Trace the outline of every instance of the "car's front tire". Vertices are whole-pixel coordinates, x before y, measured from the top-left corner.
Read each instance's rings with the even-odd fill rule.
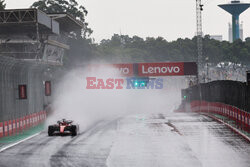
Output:
[[[72,124],[71,131],[72,136],[76,136],[77,134],[77,128],[74,124],[73,126]]]
[[[49,126],[48,129],[48,136],[53,136],[54,131],[54,127],[53,126]]]

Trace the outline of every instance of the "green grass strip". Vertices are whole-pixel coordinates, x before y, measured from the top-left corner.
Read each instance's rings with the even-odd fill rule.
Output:
[[[0,138],[0,145],[8,144],[17,142],[26,138],[42,131],[43,129],[44,131],[45,126],[43,122],[42,124],[40,124],[36,126],[23,131],[23,132],[20,133],[15,135],[9,136],[4,137]]]

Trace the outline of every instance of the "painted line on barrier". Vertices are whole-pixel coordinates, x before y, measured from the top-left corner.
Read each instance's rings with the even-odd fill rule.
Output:
[[[0,153],[6,150],[19,144],[32,138],[41,134],[41,132],[39,132],[35,134],[26,138],[19,141],[15,143],[8,145],[5,147],[0,149]]]
[[[235,132],[240,135],[249,142],[250,142],[250,138],[246,135],[234,127],[227,123],[216,117],[215,116],[203,113],[202,114],[204,115],[212,118],[213,119],[214,119],[219,122],[225,125]]]

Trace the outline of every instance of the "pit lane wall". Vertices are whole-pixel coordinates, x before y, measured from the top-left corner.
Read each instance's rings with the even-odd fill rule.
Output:
[[[22,132],[38,125],[42,123],[46,120],[46,111],[42,111],[40,112],[34,113],[18,118],[11,120],[0,122],[0,138],[3,137],[15,135],[21,134]]]
[[[250,113],[240,109],[234,106],[225,104],[223,103],[216,102],[198,101],[191,101],[193,102],[188,102],[182,105],[176,112],[193,112],[200,113],[215,114],[220,115],[224,117],[226,117],[231,120],[234,121],[237,128],[245,131],[249,133],[250,133]]]
[[[34,60],[19,60],[14,58],[2,56],[0,54],[0,137],[3,137],[13,135],[20,133],[25,130],[35,126],[43,122],[46,118],[47,113],[46,110],[50,104],[51,98],[51,93],[53,82],[53,76],[52,72],[54,67],[40,61]]]
[[[207,83],[201,83],[203,84],[193,86],[183,90],[182,91],[183,102],[201,101],[214,102],[218,102],[229,105],[234,106],[240,109],[245,111],[250,112],[250,85],[248,85],[244,82],[235,81],[227,80],[222,80],[218,81],[215,81]]]
[[[182,103],[177,111],[194,112],[213,114],[224,117],[235,122],[236,126],[241,129],[245,131],[249,132],[250,126],[250,85],[248,85],[244,82],[233,81],[225,80],[220,81],[215,81],[198,85],[193,86],[182,90]]]

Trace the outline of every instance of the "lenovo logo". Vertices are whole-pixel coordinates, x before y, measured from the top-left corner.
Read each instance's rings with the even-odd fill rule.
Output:
[[[159,74],[164,73],[162,74],[169,73],[179,73],[180,71],[180,67],[148,67],[146,70],[143,64],[142,66],[142,73],[145,74]]]
[[[139,71],[138,69],[139,76],[169,76],[184,75],[184,67],[183,63],[142,63],[140,64],[139,65]]]

